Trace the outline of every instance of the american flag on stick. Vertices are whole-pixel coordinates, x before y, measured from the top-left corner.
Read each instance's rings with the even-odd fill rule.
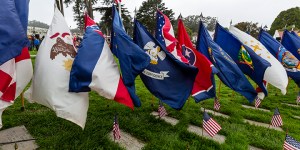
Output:
[[[299,142],[290,136],[288,135],[287,134],[283,145],[283,149],[286,150],[300,150],[300,142]]]
[[[258,108],[260,106],[262,99],[261,99],[257,97],[256,96],[255,103],[255,108]]]
[[[113,134],[114,140],[119,140],[121,137],[120,132],[119,125],[117,117],[117,116],[116,114],[114,118],[113,129]]]
[[[219,110],[221,105],[220,104],[219,99],[216,97],[214,101],[214,109],[218,111]]]
[[[282,126],[283,124],[282,119],[279,112],[278,108],[276,108],[274,112],[274,114],[271,121],[271,125],[275,127]]]
[[[164,107],[162,102],[160,100],[158,111],[159,117],[161,118],[167,115],[166,109]]]
[[[222,129],[220,125],[214,120],[204,111],[203,118],[203,128],[212,138],[215,135]]]
[[[300,93],[298,93],[296,101],[297,104],[300,103]]]

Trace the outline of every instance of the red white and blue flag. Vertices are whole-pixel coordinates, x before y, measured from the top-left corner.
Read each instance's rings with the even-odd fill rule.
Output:
[[[214,101],[214,109],[218,111],[220,109],[221,105],[218,98],[216,97]]]
[[[203,128],[212,138],[215,135],[222,129],[220,125],[207,114],[208,113],[204,111],[203,118]]]
[[[296,101],[297,104],[300,103],[300,93],[298,93]]]
[[[286,137],[283,145],[283,149],[286,150],[300,150],[300,142],[291,137],[292,136],[286,135]]]
[[[133,109],[133,103],[127,89],[124,84],[119,71],[117,64],[114,59],[111,51],[102,33],[99,28],[96,24],[91,18],[87,16],[86,19],[86,28],[85,35],[74,61],[71,72],[70,76],[69,91],[74,92],[87,92],[91,90],[95,91],[100,95],[104,97],[109,99],[113,99],[118,102],[123,104]]]
[[[260,105],[262,101],[263,100],[258,97],[256,97],[255,102],[255,108],[258,108]]]
[[[204,55],[194,48],[192,43],[186,30],[183,23],[182,19],[179,19],[178,24],[178,33],[177,31],[178,37],[178,43],[177,47],[182,50],[184,56],[188,61],[189,64],[194,66],[198,68],[199,71],[197,75],[193,86],[192,95],[195,99],[196,103],[206,99],[211,98],[216,96],[215,91],[214,82],[213,69],[213,65]]]
[[[114,140],[120,140],[121,138],[121,136],[119,126],[117,115],[116,114],[114,118],[113,129],[113,134]]]
[[[274,114],[271,121],[271,125],[275,127],[278,127],[283,125],[282,119],[278,109],[277,107],[274,112]]]
[[[162,101],[160,101],[158,111],[159,117],[161,118],[167,115],[167,113],[165,107],[163,105]]]
[[[117,4],[122,2],[122,0],[115,0],[116,5]]]
[[[156,28],[155,37],[160,43],[166,47],[169,52],[175,56],[175,58],[176,58],[185,63],[188,63],[188,61],[182,54],[181,50],[176,47],[178,41],[177,40],[175,37],[174,31],[171,23],[168,17],[160,11],[158,9],[157,13],[157,17],[156,19],[157,23]]]

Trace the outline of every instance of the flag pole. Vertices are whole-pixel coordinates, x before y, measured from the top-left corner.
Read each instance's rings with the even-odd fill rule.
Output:
[[[218,98],[220,98],[220,93],[221,85],[222,83],[220,79],[219,81],[219,85],[218,94]]]
[[[203,120],[202,123],[202,138],[203,136],[203,131],[204,133],[203,124]],[[205,107],[204,109],[204,114],[205,112]],[[204,116],[203,115],[203,117],[204,117]],[[204,121],[204,118],[203,119]]]
[[[24,92],[22,92],[21,95],[21,100],[22,104],[21,111],[25,111],[24,97]]]

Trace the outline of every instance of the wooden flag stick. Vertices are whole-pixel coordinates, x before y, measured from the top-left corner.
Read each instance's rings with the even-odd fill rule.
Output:
[[[220,97],[220,93],[221,85],[222,83],[220,79],[219,83],[218,96],[219,99]]]
[[[24,96],[24,92],[22,92],[21,95],[21,102],[22,104],[21,111],[25,111],[25,107]]]

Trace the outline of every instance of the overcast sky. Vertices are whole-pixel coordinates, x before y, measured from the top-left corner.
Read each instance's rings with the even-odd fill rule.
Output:
[[[224,26],[229,26],[230,20],[232,20],[234,24],[243,21],[248,21],[257,22],[261,25],[267,25],[269,28],[273,21],[280,12],[287,9],[295,7],[300,7],[300,0],[163,0],[163,1],[169,9],[173,9],[175,13],[176,18],[181,13],[185,17],[189,15],[200,15],[202,11],[204,16],[208,16],[217,17],[219,22]],[[29,20],[37,20],[45,23],[50,24],[52,20],[54,0],[30,0],[30,5]],[[135,8],[139,9],[139,8],[144,0],[121,0],[132,14]],[[68,24],[71,28],[75,28],[76,24],[73,20],[72,6],[68,6],[70,7],[65,8],[65,17]],[[100,14],[94,12],[95,20],[98,22],[100,18]]]

